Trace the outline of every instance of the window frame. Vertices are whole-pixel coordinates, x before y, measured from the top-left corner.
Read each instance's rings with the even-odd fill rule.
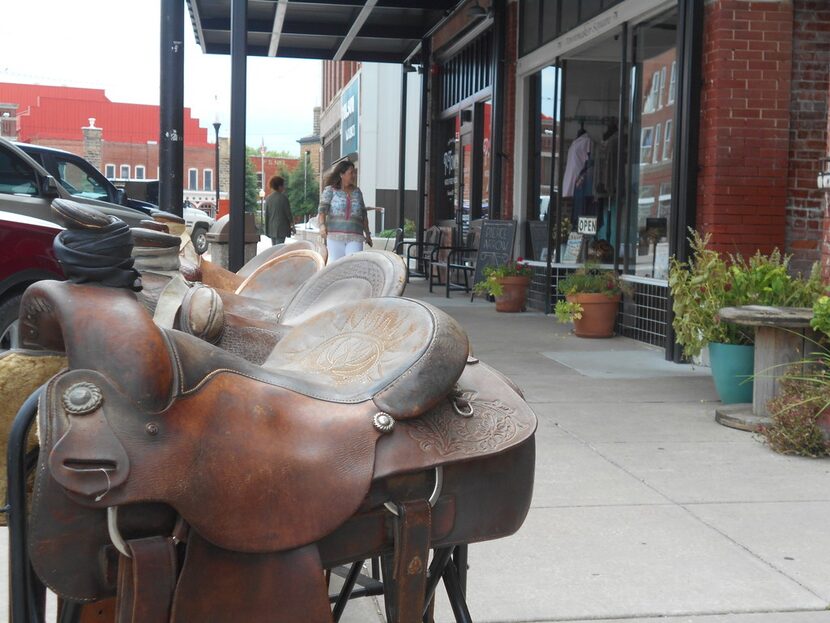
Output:
[[[672,145],[672,138],[673,120],[668,118],[665,122],[664,131],[662,160],[667,160],[671,159],[672,155],[671,149]]]
[[[662,138],[662,124],[659,122],[655,124],[654,129],[652,144],[652,156],[651,163],[654,164],[660,162],[659,152],[659,148],[663,142],[658,139]]]
[[[142,180],[146,179],[146,169],[144,165],[136,165],[134,169],[135,179]]]
[[[120,164],[119,167],[119,179],[131,179],[130,173],[131,171],[131,166],[128,164]],[[126,176],[124,172],[126,168]]]
[[[198,190],[198,168],[188,168],[188,185],[187,190],[193,191]]]
[[[667,104],[673,104],[676,98],[677,80],[677,61],[673,60],[671,68],[669,88],[667,98]]]
[[[203,191],[214,191],[213,180],[213,168],[204,168],[203,171]],[[210,184],[207,182],[210,181]],[[208,181],[208,177],[210,178]]]
[[[113,163],[106,163],[104,170],[104,175],[107,179],[111,180],[116,178],[116,165]]]
[[[652,156],[653,150],[654,126],[646,126],[641,128],[640,155],[639,164],[650,164]],[[644,158],[644,149],[649,149],[648,155]],[[646,136],[649,136],[649,144],[646,146]]]

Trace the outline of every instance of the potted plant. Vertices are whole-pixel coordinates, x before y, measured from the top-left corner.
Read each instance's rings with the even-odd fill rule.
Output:
[[[623,293],[629,288],[622,281],[619,275],[614,270],[600,269],[596,263],[589,263],[559,281],[557,287],[559,293],[565,295],[565,300],[558,301],[554,311],[558,320],[564,323],[573,322],[575,334],[580,337],[601,338],[613,336],[618,307]]]
[[[754,370],[753,333],[738,325],[721,321],[719,314],[721,308],[748,305],[761,305],[785,307],[810,307],[824,290],[817,264],[807,279],[791,276],[788,271],[789,257],[781,255],[777,249],[767,256],[758,252],[748,259],[735,255],[723,256],[708,247],[709,235],[703,237],[693,230],[690,240],[692,256],[688,262],[680,262],[673,257],[670,264],[669,279],[674,316],[673,325],[676,342],[683,347],[684,355],[690,358],[698,355],[708,344],[711,367],[717,391],[723,403],[751,402],[753,385],[751,381]]]
[[[523,257],[514,261],[510,261],[505,264],[485,267],[483,271],[484,280],[475,284],[475,291],[479,293],[485,293],[494,297],[496,304],[496,310],[500,312],[519,312],[525,310],[527,293],[532,275],[532,269],[524,263]]]

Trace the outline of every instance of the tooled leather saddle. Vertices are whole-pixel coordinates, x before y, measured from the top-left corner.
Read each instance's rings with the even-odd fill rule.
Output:
[[[24,295],[22,338],[26,347],[66,352],[69,369],[49,380],[39,405],[40,454],[32,503],[29,540],[32,564],[43,582],[68,601],[93,601],[118,593],[118,622],[330,621],[332,617],[322,569],[380,554],[390,557],[391,577],[384,580],[394,622],[422,620],[429,549],[508,536],[520,527],[529,507],[533,485],[535,417],[513,385],[497,372],[469,356],[467,337],[454,319],[422,302],[399,298],[370,299],[333,308],[299,323],[282,338],[262,365],[252,364],[188,334],[159,328],[130,291],[83,284],[39,282]],[[111,538],[122,553],[114,555]]]

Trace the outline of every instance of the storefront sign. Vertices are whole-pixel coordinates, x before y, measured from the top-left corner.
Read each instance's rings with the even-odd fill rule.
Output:
[[[583,239],[584,241],[583,234],[572,232],[569,236],[564,252],[561,259],[561,263],[575,263],[579,260],[582,253]]]
[[[359,110],[359,74],[343,91],[341,97],[341,156],[345,156],[352,153],[358,152],[358,142],[359,134],[358,130]]]
[[[595,235],[597,232],[596,224],[597,225],[597,217],[578,217],[578,223],[577,232],[582,234]]]

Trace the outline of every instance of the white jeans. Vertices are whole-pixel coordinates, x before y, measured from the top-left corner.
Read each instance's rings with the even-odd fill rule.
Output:
[[[343,257],[363,250],[363,241],[353,241],[347,242],[328,239],[326,244],[328,251],[328,264]]]

